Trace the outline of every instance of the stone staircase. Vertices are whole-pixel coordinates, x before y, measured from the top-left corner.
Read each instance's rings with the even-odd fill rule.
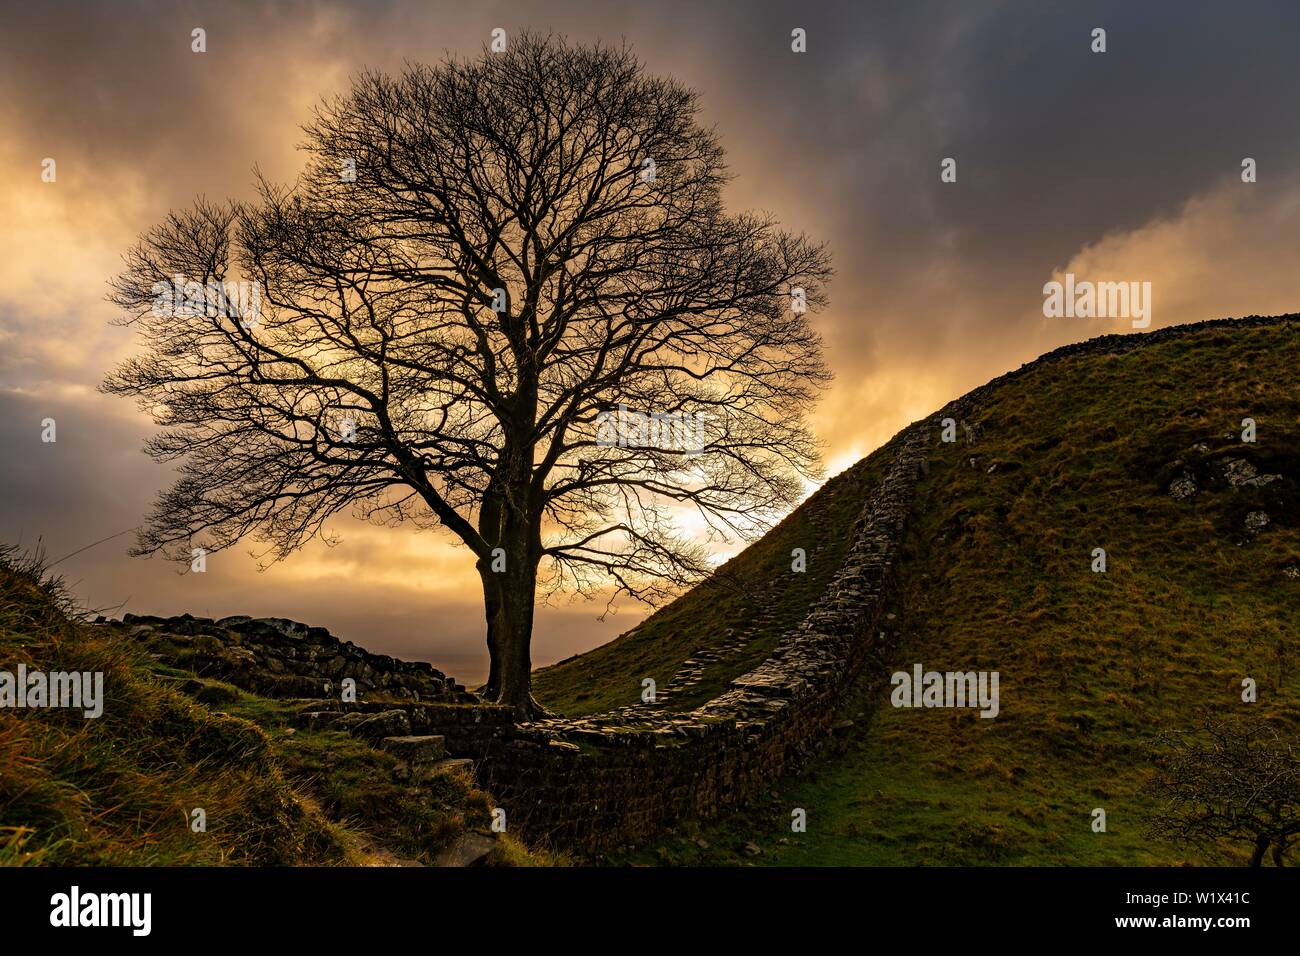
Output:
[[[728,629],[722,641],[698,648],[685,660],[667,684],[656,689],[655,703],[644,702],[631,707],[617,708],[614,713],[626,717],[633,717],[683,697],[701,683],[708,668],[731,662],[744,653],[755,639],[777,633],[785,629],[777,620],[776,610],[785,588],[790,587],[791,575],[783,573],[764,582],[749,595],[758,607],[748,625],[738,630]],[[827,515],[828,509],[824,507],[809,512],[807,519],[811,532],[802,543],[806,549],[809,566],[813,566],[834,535],[843,531],[830,526]],[[820,491],[823,505],[838,495],[852,493],[852,489],[831,483]]]
[[[386,736],[377,742],[377,748],[392,755],[403,763],[397,775],[414,786],[419,786],[444,773],[460,771],[473,775],[473,761],[468,758],[453,757],[449,755],[444,734]],[[439,867],[466,867],[488,864],[498,845],[496,836],[470,831],[460,835],[455,842],[439,854],[433,864]]]
[[[667,684],[656,689],[655,703],[644,702],[635,707],[618,709],[634,714],[638,708],[655,708],[686,695],[702,681],[707,668],[733,661],[747,650],[755,639],[772,634],[780,629],[775,610],[782,590],[789,582],[789,575],[781,575],[762,586],[757,610],[748,625],[739,630],[728,629],[723,641],[696,650],[683,663]],[[813,562],[825,548],[830,530],[824,520],[819,520],[824,512],[817,512],[811,522],[813,533],[809,539],[808,561]],[[832,488],[827,497],[833,496],[836,490]]]
[[[763,607],[750,625],[737,632],[730,628],[723,643],[695,651],[680,667],[668,684],[656,690],[655,703],[641,703],[641,707],[660,707],[668,702],[686,694],[701,682],[708,667],[729,662],[742,654],[755,638],[768,632],[775,616],[770,607]]]

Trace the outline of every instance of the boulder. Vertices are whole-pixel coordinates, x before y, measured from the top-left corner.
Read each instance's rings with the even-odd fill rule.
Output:
[[[1198,489],[1195,479],[1191,473],[1185,471],[1169,485],[1168,493],[1174,500],[1179,501],[1190,499],[1197,494]]]
[[[1253,534],[1257,534],[1265,528],[1270,522],[1269,516],[1264,511],[1251,511],[1246,515],[1245,522],[1245,527],[1248,532]]]

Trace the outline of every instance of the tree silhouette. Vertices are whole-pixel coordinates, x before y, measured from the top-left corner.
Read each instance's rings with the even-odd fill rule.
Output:
[[[105,390],[136,397],[163,428],[145,447],[157,461],[180,461],[178,482],[159,497],[134,552],[186,559],[197,542],[215,551],[251,535],[268,543],[266,555],[278,561],[321,532],[327,519],[346,509],[377,522],[444,528],[473,552],[482,582],[491,670],[485,693],[532,715],[530,640],[538,589],[624,592],[653,603],[708,571],[706,557],[673,524],[684,509],[701,516],[710,534],[751,538],[802,496],[803,478],[817,475],[817,448],[803,418],[828,375],[806,309],[823,304],[830,260],[824,246],[782,230],[768,215],[726,213],[720,192],[728,178],[717,136],[697,123],[698,96],[675,81],[652,77],[627,48],[573,46],[560,38],[522,35],[504,52],[356,77],[348,94],[323,102],[304,130],[308,167],[293,187],[274,185],[258,172],[255,201],[198,202],[143,234],[110,296],[142,334],[148,350],[107,377]]]
[[[1164,802],[1149,828],[1150,833],[1190,842],[1236,839],[1252,842],[1251,866],[1259,867],[1270,848],[1274,864],[1282,867],[1287,847],[1300,831],[1300,755],[1295,742],[1261,719],[1224,719],[1205,714],[1201,719],[1197,737],[1183,732],[1167,732],[1154,739],[1153,752],[1157,766],[1156,793]]]

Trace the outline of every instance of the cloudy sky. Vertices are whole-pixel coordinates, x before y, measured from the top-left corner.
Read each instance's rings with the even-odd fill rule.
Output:
[[[1292,3],[912,3],[488,2],[117,3],[5,4],[0,27],[0,541],[43,547],[53,560],[135,526],[171,473],[139,451],[152,426],[129,402],[96,393],[105,371],[137,348],[132,331],[115,326],[105,287],[136,235],[197,196],[250,198],[254,164],[275,180],[291,181],[302,165],[299,128],[317,99],[344,90],[355,71],[478,52],[494,28],[551,30],[575,41],[629,41],[653,72],[671,75],[700,91],[705,122],[716,125],[736,178],[726,194],[732,209],[770,209],[789,227],[828,241],[836,263],[830,307],[816,316],[836,378],[814,420],[834,474],[908,424],[979,383],[1062,343],[1132,328],[1126,320],[1044,318],[1043,284],[1067,273],[1091,280],[1151,282],[1154,328],[1212,317],[1300,310],[1300,130],[1292,107],[1300,96],[1300,7]],[[470,682],[486,672],[477,582],[468,553],[437,534],[385,530],[343,520],[337,547],[314,546],[263,573],[242,551],[213,556],[205,575],[181,575],[167,562],[127,557],[128,534],[87,549],[57,565],[86,606],[149,613],[279,615],[309,621],[377,650],[430,661]],[[601,605],[561,603],[540,612],[533,660],[542,665],[610,639],[645,614],[630,603],[602,623]],[[57,443],[41,442],[42,419],[57,420]],[[1256,160],[1259,181],[1242,183],[1242,159]],[[207,53],[191,52],[193,28],[206,29]],[[791,30],[806,30],[807,53],[791,52]],[[956,159],[957,182],[940,181],[943,158]],[[1093,29],[1105,28],[1106,53],[1093,53]],[[41,181],[45,158],[57,161],[55,182]]]

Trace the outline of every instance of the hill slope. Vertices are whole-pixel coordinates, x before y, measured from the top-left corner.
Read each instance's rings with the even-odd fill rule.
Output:
[[[580,716],[640,702],[643,678],[656,679],[658,704],[669,710],[688,710],[718,695],[730,680],[768,657],[780,635],[801,620],[808,606],[823,592],[844,559],[851,541],[847,532],[859,515],[863,499],[880,479],[886,459],[879,452],[834,477],[764,537],[721,566],[713,576],[608,644],[534,672],[534,694],[545,706],[567,716]],[[794,548],[806,551],[807,572],[791,574]],[[679,692],[680,677],[683,673],[695,679]]]
[[[1143,834],[1153,809],[1146,739],[1157,730],[1189,728],[1199,708],[1269,717],[1293,734],[1300,726],[1300,346],[1295,319],[1270,324],[1216,323],[1149,340],[1122,354],[1065,353],[992,384],[965,417],[975,442],[935,443],[902,552],[897,630],[886,673],[865,674],[843,714],[856,725],[800,777],[775,784],[770,800],[647,848],[645,861],[811,864],[1026,864],[1240,862],[1246,851],[1231,844],[1199,849],[1154,841]],[[1002,712],[989,721],[968,710],[894,709],[880,679],[919,662],[928,669],[999,671]],[[633,633],[601,650],[600,666],[582,670],[583,657],[564,666],[592,680],[591,699],[607,696],[643,665]],[[708,635],[713,629],[687,610],[706,606],[691,595],[660,613],[681,634]],[[800,517],[824,507],[815,496],[781,526],[781,551],[821,533]],[[808,832],[790,833],[791,808],[807,810]],[[883,448],[850,471],[870,475],[888,451]],[[1257,681],[1258,704],[1241,702],[1241,680]],[[1093,833],[1091,813],[1105,808],[1108,832]],[[1245,417],[1258,426],[1254,444],[1240,440]],[[1106,573],[1092,571],[1095,547],[1107,551]],[[750,568],[744,553],[732,562],[739,575]]]

